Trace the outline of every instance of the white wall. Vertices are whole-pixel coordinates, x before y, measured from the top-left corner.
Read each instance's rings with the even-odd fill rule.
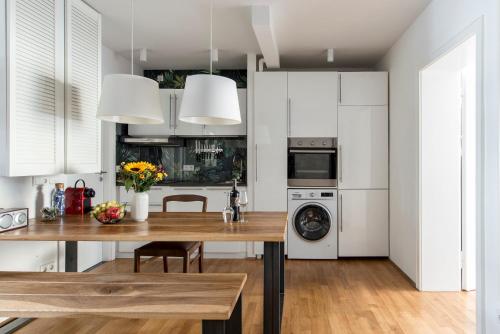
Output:
[[[383,59],[379,68],[390,71],[390,136],[391,140],[390,149],[391,160],[390,167],[391,208],[390,212],[391,228],[391,259],[412,279],[416,281],[417,256],[418,198],[418,150],[419,70],[437,56],[439,50],[478,19],[484,18],[484,68],[482,73],[484,88],[484,133],[482,138],[484,146],[484,167],[482,171],[484,179],[483,206],[480,211],[484,220],[484,228],[481,232],[483,246],[481,250],[482,264],[485,268],[482,274],[482,280],[478,281],[478,288],[482,290],[478,310],[484,311],[478,322],[481,332],[500,333],[500,321],[498,317],[500,310],[500,280],[499,276],[500,262],[500,232],[498,226],[498,204],[499,172],[498,168],[499,142],[498,130],[500,58],[499,51],[500,30],[499,28],[500,4],[498,0],[434,0],[423,12],[397,42]]]
[[[58,263],[64,263],[63,259],[58,259],[58,242],[9,242],[1,241],[0,246],[0,270],[15,270],[38,271],[41,264],[52,262]],[[48,184],[41,186],[33,186],[32,177],[18,177],[12,178],[0,177],[0,208],[21,207],[29,208],[31,218],[39,215],[39,211],[42,207],[51,205],[51,193],[55,184]],[[63,182],[67,186],[72,186],[75,180],[81,177],[86,180],[87,185],[96,189],[97,195],[94,202],[98,202],[116,197],[114,170],[115,156],[115,124],[106,123],[102,126],[103,136],[103,170],[108,171],[104,180],[104,192],[99,175],[95,174],[81,175],[60,175],[50,178],[55,182]],[[128,73],[130,69],[130,61],[103,45],[102,56],[102,74],[119,73]],[[100,243],[80,243],[79,252],[79,269],[83,270],[100,261],[102,257]],[[142,74],[142,68],[134,65],[136,74]],[[62,252],[64,247],[61,242]]]

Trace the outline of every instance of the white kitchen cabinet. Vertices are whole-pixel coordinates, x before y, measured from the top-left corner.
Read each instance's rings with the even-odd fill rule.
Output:
[[[337,137],[337,112],[338,90],[338,72],[288,72],[288,137]]]
[[[64,0],[44,1],[6,0],[0,8],[0,72],[4,76],[0,83],[0,120],[0,170],[0,175],[9,176],[44,175],[64,173],[64,60],[65,56],[64,41],[65,19]]]
[[[184,122],[179,119],[180,112],[183,94],[184,90],[182,89],[175,89],[174,102],[175,108],[173,114],[175,134],[177,136],[203,136],[203,127],[202,125]]]
[[[360,106],[365,105],[375,106],[380,105],[388,105],[388,72],[343,72],[339,73],[340,91],[339,105],[347,106],[352,105]]]
[[[287,72],[256,72],[254,79],[254,124],[255,152],[254,165],[248,168],[255,168],[255,179],[248,182],[254,182],[254,209],[258,211],[287,211]]]
[[[136,136],[170,136],[175,134],[174,121],[173,117],[174,117],[175,108],[174,104],[175,94],[175,89],[160,89],[160,101],[164,119],[164,123],[155,125],[148,125],[132,124],[128,126],[128,131],[129,135]]]
[[[247,133],[247,89],[238,89],[238,94],[239,104],[241,116],[241,124],[236,125],[216,126],[205,126],[204,131],[204,135],[213,136],[245,136]]]
[[[339,189],[384,189],[388,188],[388,110],[387,106],[340,106],[339,111],[338,162],[338,182]]]
[[[389,244],[388,237],[389,233],[388,220],[388,190],[340,190],[338,198],[338,227],[339,235],[338,240],[340,257],[384,257],[389,255]]]
[[[101,85],[101,15],[81,0],[67,0],[66,9],[66,52],[65,109],[66,173],[74,174],[89,173],[96,173],[101,171],[101,123],[96,117]]]

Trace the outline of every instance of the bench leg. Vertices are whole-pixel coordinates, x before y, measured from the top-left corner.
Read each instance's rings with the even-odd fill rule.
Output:
[[[66,241],[65,244],[65,272],[77,272],[78,270],[78,242],[76,241]]]
[[[242,334],[243,330],[242,329],[242,299],[241,295],[240,295],[229,320],[202,320],[202,334]]]
[[[266,334],[281,334],[281,316],[282,312],[281,307],[282,301],[281,303],[282,295],[284,298],[284,292],[281,287],[282,283],[284,288],[284,276],[282,276],[282,268],[284,268],[284,259],[280,253],[284,250],[279,242],[265,242],[264,245],[264,328],[263,332]]]

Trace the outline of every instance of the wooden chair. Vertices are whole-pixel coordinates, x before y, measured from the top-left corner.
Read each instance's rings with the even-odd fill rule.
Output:
[[[203,252],[204,244],[200,241],[194,241],[192,242],[152,242],[134,250],[134,272],[140,272],[140,260],[141,256],[159,256],[163,257],[163,262],[164,272],[168,273],[168,257],[183,257],[183,273],[189,273],[189,265],[196,260],[199,259],[199,272],[203,273]],[[202,212],[207,212],[207,199],[205,196],[195,195],[172,195],[164,197],[163,202],[163,211],[167,213],[167,206],[168,202],[202,202]],[[198,253],[191,260],[191,255],[198,249]]]

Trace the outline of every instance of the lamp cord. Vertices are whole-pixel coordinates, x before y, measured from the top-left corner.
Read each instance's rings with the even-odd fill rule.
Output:
[[[134,73],[134,48],[133,50],[134,44],[134,0],[131,0],[131,75],[135,74]]]
[[[210,3],[210,75],[212,75],[213,59],[213,1],[211,0]]]

